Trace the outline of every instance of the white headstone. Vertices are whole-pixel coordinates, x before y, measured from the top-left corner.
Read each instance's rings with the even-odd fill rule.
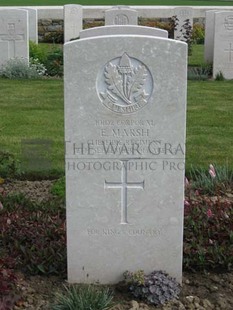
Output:
[[[174,14],[177,18],[178,20],[178,24],[175,31],[174,32],[174,38],[183,41],[185,41],[184,36],[185,31],[181,31],[184,29],[184,25],[188,19],[191,27],[192,29],[193,25],[193,11],[191,7],[176,7],[174,10]]]
[[[182,272],[183,208],[184,196],[184,157],[186,106],[187,60],[187,43],[158,37],[130,35],[115,35],[94,37],[74,41],[65,44],[64,53],[66,163],[66,193],[68,264],[68,282],[86,282],[115,283],[123,279],[123,274],[126,270],[135,271],[142,269],[147,273],[156,270],[164,270],[181,282]]]
[[[205,29],[204,54],[204,58],[206,62],[211,63],[213,62],[213,58],[214,42],[214,23],[215,25],[214,18],[215,17],[214,13],[218,11],[215,10],[209,10],[211,11],[206,11],[205,16]]]
[[[72,39],[77,39],[79,36],[83,26],[83,10],[81,5],[69,4],[68,5],[64,5],[64,42],[68,42]]]
[[[29,52],[28,29],[28,13],[26,10],[14,9],[4,9],[0,11],[0,65],[4,64],[7,61],[12,58],[20,58],[29,59]]]
[[[169,33],[165,30],[157,28],[149,27],[137,26],[129,25],[125,26],[121,26],[117,25],[119,26],[111,26],[97,27],[86,29],[80,32],[80,38],[84,38],[96,36],[113,35],[117,35],[122,34],[120,35],[129,34],[143,35],[152,36],[157,36],[167,38]]]
[[[105,11],[105,25],[137,25],[138,23],[138,12],[135,10],[125,6],[117,6]]]
[[[23,9],[28,11],[29,29],[29,39],[37,44],[38,44],[38,18],[37,9],[27,8],[25,8]]]
[[[213,72],[213,77],[215,78],[217,74],[221,72],[226,79],[233,79],[233,12],[229,11],[215,12],[214,43],[214,49]]]

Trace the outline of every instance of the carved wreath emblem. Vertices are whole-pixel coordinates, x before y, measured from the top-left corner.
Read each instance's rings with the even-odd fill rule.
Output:
[[[101,100],[104,105],[111,110],[118,113],[130,113],[135,112],[147,104],[152,92],[153,84],[151,73],[147,67],[141,62],[135,58],[131,58],[125,53],[120,57],[112,60],[106,64],[101,78],[100,76],[97,82],[98,93]]]

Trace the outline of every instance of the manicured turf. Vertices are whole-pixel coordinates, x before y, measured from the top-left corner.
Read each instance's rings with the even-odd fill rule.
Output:
[[[1,91],[0,102],[0,134],[1,132],[0,145],[1,149],[7,150],[20,158],[22,139],[46,139],[54,141],[50,157],[53,163],[53,168],[60,170],[64,170],[64,134],[63,117],[64,113],[63,106],[63,80],[46,80],[32,81],[26,80],[20,81],[0,79],[0,87]],[[206,167],[211,163],[223,164],[228,163],[233,167],[233,146],[232,142],[233,130],[233,112],[232,97],[233,81],[189,81],[188,86],[187,140],[187,165],[188,169],[192,165]]]
[[[196,0],[143,0],[145,1],[137,0],[119,0],[115,3],[111,0],[74,0],[71,4],[94,5],[150,5],[167,5],[196,6],[233,6],[233,0],[228,1],[228,0],[211,1],[207,0],[206,1]],[[72,2],[68,0],[1,0],[0,6],[40,6],[49,5],[47,6],[56,5],[60,5],[69,4]]]

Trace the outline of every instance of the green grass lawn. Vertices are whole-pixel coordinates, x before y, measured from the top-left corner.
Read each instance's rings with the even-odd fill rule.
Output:
[[[94,5],[128,5],[167,5],[195,6],[193,5],[200,6],[233,6],[233,0],[228,1],[228,0],[211,1],[207,0],[203,1],[199,0],[146,0],[142,1],[138,0],[119,0],[115,3],[111,0],[73,0],[71,4]],[[71,2],[68,0],[1,0],[1,6],[30,6],[59,5],[70,4]]]
[[[33,81],[25,80],[21,81],[0,79],[0,87],[1,91],[0,104],[0,131],[1,135],[0,144],[1,149],[15,154],[17,158],[20,158],[21,148],[21,139],[45,139],[52,140],[53,143],[50,157],[54,168],[62,171],[64,168],[64,124],[63,117],[64,113],[63,100],[63,80],[41,80]],[[187,136],[187,169],[192,165],[206,167],[211,163],[224,164],[228,163],[233,168],[233,146],[232,142],[233,132],[233,112],[232,97],[233,81],[189,81],[188,86]]]

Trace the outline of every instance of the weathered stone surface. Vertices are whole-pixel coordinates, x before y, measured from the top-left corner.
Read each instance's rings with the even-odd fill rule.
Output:
[[[81,5],[80,5],[69,4],[64,6],[64,42],[67,42],[71,40],[71,39],[78,38],[83,25],[83,10]]]
[[[87,29],[80,32],[80,38],[83,38],[97,36],[109,35],[113,35],[117,34],[118,35],[123,34],[121,35],[128,34],[132,34],[154,36],[164,37],[167,38],[168,36],[168,31],[157,28],[150,27],[136,26],[129,25],[125,26],[121,26],[117,25],[119,26],[112,26],[96,27]]]
[[[29,51],[28,28],[28,13],[26,10],[14,9],[0,9],[0,65],[4,64],[7,61],[12,58],[20,58],[29,59]]]
[[[174,14],[177,18],[178,19],[176,28],[174,32],[174,38],[183,41],[185,41],[185,37],[184,39],[185,34],[184,25],[187,21],[188,20],[191,27],[192,29],[193,23],[193,12],[192,7],[178,7],[174,9]]]
[[[105,25],[137,25],[138,23],[138,13],[137,11],[126,6],[117,6],[105,11]]]
[[[204,51],[204,57],[206,62],[211,63],[213,62],[213,58],[214,42],[214,27],[215,21],[214,23],[215,14],[216,10],[209,10],[211,11],[206,11],[205,26],[205,32]]]
[[[217,74],[222,73],[225,79],[233,79],[233,13],[230,11],[224,11],[220,12],[215,12],[215,25],[214,46],[214,50],[213,73],[213,77],[215,78]]]
[[[68,269],[68,282],[86,282],[115,283],[120,281],[124,272],[128,270],[134,271],[142,269],[147,273],[157,270],[165,270],[180,282],[182,274],[182,259],[184,180],[184,154],[185,132],[187,66],[187,45],[182,42],[159,37],[130,35],[115,35],[82,39],[65,44],[64,51],[66,166],[66,186]]]

